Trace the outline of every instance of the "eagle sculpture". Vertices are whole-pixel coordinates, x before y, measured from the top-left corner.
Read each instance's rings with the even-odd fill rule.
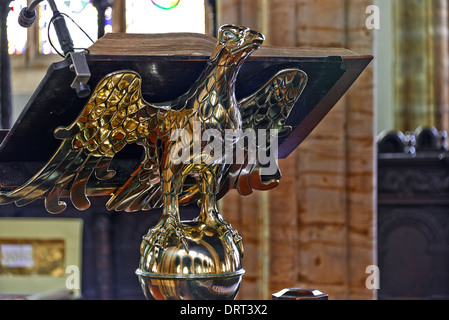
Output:
[[[244,27],[225,25],[219,29],[218,42],[202,73],[187,92],[176,99],[165,103],[150,103],[144,100],[141,92],[142,78],[132,70],[117,71],[105,76],[98,84],[76,120],[70,126],[56,128],[54,137],[63,141],[46,165],[25,184],[12,191],[0,193],[0,204],[14,203],[18,206],[24,206],[39,198],[45,198],[46,209],[52,213],[59,213],[67,207],[60,199],[62,192],[69,189],[71,202],[78,210],[86,210],[91,205],[85,193],[87,184],[93,173],[100,180],[112,178],[115,173],[109,166],[114,157],[128,144],[136,143],[144,148],[142,160],[127,181],[112,194],[106,205],[109,210],[126,211],[130,212],[163,207],[161,219],[151,230],[148,242],[155,244],[171,241],[178,241],[185,246],[182,224],[179,219],[179,205],[198,200],[200,207],[198,220],[214,224],[222,234],[231,232],[235,242],[239,244],[239,236],[223,219],[217,210],[216,199],[220,191],[234,188],[244,195],[251,193],[253,189],[267,190],[276,186],[280,178],[280,172],[268,175],[262,175],[263,166],[260,162],[248,161],[248,147],[239,147],[240,133],[246,130],[277,130],[280,136],[292,129],[285,125],[285,121],[307,82],[307,75],[299,69],[281,70],[256,92],[240,101],[236,101],[234,85],[237,75],[243,63],[265,40],[262,34]],[[222,148],[222,157],[211,160],[211,152],[206,152],[208,141],[188,139],[181,135],[174,138],[174,133],[181,130],[191,137],[211,129],[216,134],[213,138],[233,148]],[[243,148],[244,157],[238,163],[222,161],[225,158],[233,158],[237,148]],[[193,150],[195,142],[198,152],[188,152],[182,161],[173,161],[181,150]],[[231,136],[225,134],[226,130],[237,133]],[[265,149],[271,148],[269,140],[266,145]]]

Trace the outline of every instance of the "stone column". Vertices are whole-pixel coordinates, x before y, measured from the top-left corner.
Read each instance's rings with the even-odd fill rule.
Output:
[[[112,0],[93,0],[92,2],[93,6],[97,9],[98,13],[98,39],[99,39],[104,36],[105,32],[105,27],[104,29],[105,23],[105,12],[108,7],[112,7],[114,1]]]
[[[449,8],[447,0],[432,0],[432,13],[433,31],[435,39],[434,44],[434,66],[433,70],[435,71],[434,78],[434,88],[436,115],[436,126],[440,131],[445,130],[449,130],[449,57],[448,12]]]
[[[8,51],[7,22],[7,19],[10,9],[11,0],[0,0],[0,101],[1,129],[8,129],[11,127],[12,119],[12,104],[11,83],[10,76],[11,72],[10,59]]]
[[[448,5],[447,0],[421,0],[419,1],[394,1],[394,17],[395,67],[394,71],[395,87],[394,93],[395,97],[395,129],[403,132],[415,130],[418,126],[434,126],[441,130],[449,130],[449,66]]]
[[[434,59],[434,44],[432,14],[432,1],[394,1],[395,37],[395,129],[405,132],[416,129],[419,125],[431,126],[435,125],[434,77],[435,72]]]

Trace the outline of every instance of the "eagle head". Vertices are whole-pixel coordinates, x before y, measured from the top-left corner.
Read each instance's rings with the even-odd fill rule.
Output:
[[[211,56],[212,61],[216,60],[221,52],[226,52],[229,57],[237,62],[241,61],[258,48],[263,42],[265,38],[263,34],[245,27],[233,25],[224,25],[219,28],[218,37],[218,43],[214,51]]]

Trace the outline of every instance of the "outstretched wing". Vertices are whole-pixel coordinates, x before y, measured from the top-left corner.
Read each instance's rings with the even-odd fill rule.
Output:
[[[145,151],[144,151],[141,162],[131,175],[124,185],[115,191],[105,206],[110,210],[133,212],[141,210],[149,210],[154,208],[158,208],[162,206],[162,193],[159,170],[159,164],[157,160],[157,149],[155,144],[144,144]]]
[[[70,187],[70,197],[75,207],[80,210],[85,210],[90,206],[90,202],[86,196],[86,186],[89,179],[94,172],[97,178],[102,180],[110,178],[116,173],[108,169],[113,157],[129,143],[139,143],[151,147],[148,143],[148,137],[156,130],[158,113],[166,111],[151,107],[143,100],[141,90],[141,78],[137,73],[130,71],[120,71],[109,74],[100,81],[78,118],[70,126],[63,128],[57,128],[54,133],[55,137],[62,140],[61,144],[53,156],[42,169],[21,187],[6,193],[0,193],[0,204],[15,202],[19,206],[24,206],[39,198],[45,197],[45,205],[47,210],[52,213],[58,213],[66,209],[66,204],[59,200],[64,189]],[[149,158],[150,152],[142,165],[147,166],[153,161]]]
[[[231,189],[237,189],[241,195],[246,195],[251,194],[253,189],[260,190],[268,190],[278,186],[281,175],[277,162],[272,161],[264,163],[261,162],[260,155],[268,153],[275,146],[271,144],[270,130],[277,130],[277,136],[283,136],[287,134],[291,131],[291,127],[285,125],[285,122],[291,111],[301,94],[307,83],[307,75],[302,70],[296,69],[286,69],[279,72],[268,81],[265,85],[252,95],[239,102],[242,121],[243,132],[249,129],[254,129],[257,137],[256,149],[251,153],[249,149],[251,146],[244,147],[243,157],[238,159],[234,156],[234,162],[226,168],[227,172],[227,178],[222,187],[224,191]],[[259,130],[264,130],[266,141],[260,141]],[[270,170],[265,170],[269,174],[264,174],[264,169],[268,169],[269,166]],[[271,168],[274,164],[275,168]]]

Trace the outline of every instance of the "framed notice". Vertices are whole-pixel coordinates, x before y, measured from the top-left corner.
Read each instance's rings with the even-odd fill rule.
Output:
[[[83,223],[81,219],[61,218],[0,218],[0,295],[32,295],[55,292],[71,292],[71,297],[79,297],[81,293],[82,235]]]

